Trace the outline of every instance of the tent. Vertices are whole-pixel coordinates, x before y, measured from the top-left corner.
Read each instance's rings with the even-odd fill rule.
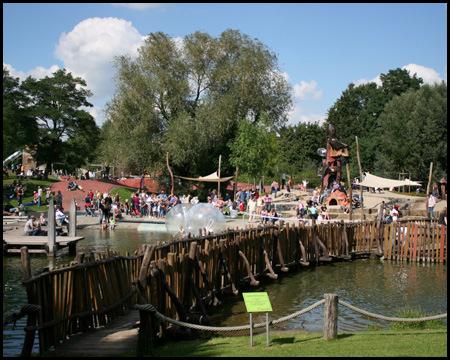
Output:
[[[216,170],[215,172],[209,175],[205,176],[201,176],[197,178],[184,177],[175,175],[175,177],[179,178],[193,181],[206,182],[215,182],[213,183],[222,182],[226,182],[232,179],[233,177],[234,176],[228,177],[219,178],[218,173]]]
[[[380,188],[384,189],[385,188],[391,189],[396,187],[407,186],[421,186],[420,182],[415,181],[411,181],[410,179],[401,180],[397,180],[385,178],[373,175],[368,172],[366,172],[362,182],[357,182],[354,184],[367,187]]]

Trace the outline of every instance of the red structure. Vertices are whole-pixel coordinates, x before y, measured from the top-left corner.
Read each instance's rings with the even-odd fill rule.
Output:
[[[322,176],[321,193],[328,190],[332,193],[327,197],[326,201],[328,205],[346,205],[347,201],[347,196],[343,191],[337,190],[332,191],[332,186],[335,181],[339,185],[342,177],[342,165],[345,165],[346,161],[348,160],[349,154],[347,145],[337,140],[334,126],[330,124],[328,128],[327,146],[326,151],[326,156],[323,160],[323,165],[324,171]]]

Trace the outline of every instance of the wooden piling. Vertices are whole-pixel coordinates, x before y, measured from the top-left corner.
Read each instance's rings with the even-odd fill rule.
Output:
[[[48,209],[47,229],[48,245],[48,255],[51,256],[55,256],[56,250],[56,233],[55,214],[54,201],[52,197],[50,197]]]
[[[327,340],[335,339],[337,336],[337,324],[338,310],[337,306],[338,302],[338,298],[337,294],[324,294],[325,301],[324,306],[324,339]]]
[[[69,236],[74,237],[76,236],[76,229],[77,219],[76,208],[75,199],[72,199],[71,203],[70,204],[69,223]]]

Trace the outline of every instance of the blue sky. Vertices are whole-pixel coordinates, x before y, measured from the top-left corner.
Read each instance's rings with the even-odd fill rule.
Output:
[[[181,38],[195,31],[203,31],[215,36],[227,29],[236,29],[262,42],[277,55],[280,69],[287,77],[293,88],[294,108],[290,115],[290,123],[324,120],[327,111],[351,82],[361,83],[377,80],[378,75],[399,67],[422,76],[427,83],[438,82],[447,78],[447,4],[194,4],[142,4],[122,6],[118,4],[3,4],[3,61],[15,76],[23,77],[30,75],[37,77],[48,75],[57,68],[65,67],[74,73],[85,78],[94,95],[90,100],[96,107],[91,111],[99,125],[103,120],[102,108],[114,93],[112,57],[121,54],[133,54],[147,33],[162,31],[175,38]]]

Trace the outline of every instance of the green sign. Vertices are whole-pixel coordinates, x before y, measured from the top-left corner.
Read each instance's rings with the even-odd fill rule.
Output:
[[[251,293],[243,293],[244,300],[247,312],[251,313],[256,312],[272,312],[272,307],[267,292],[253,292]]]

